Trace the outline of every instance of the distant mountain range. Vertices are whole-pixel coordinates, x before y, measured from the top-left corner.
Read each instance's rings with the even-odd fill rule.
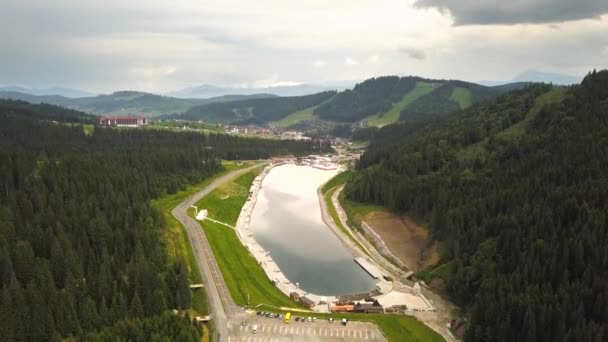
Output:
[[[38,88],[32,88],[17,86],[0,86],[0,92],[15,92],[33,95],[46,96],[51,95],[64,96],[62,97],[74,98],[94,96],[95,94],[85,91],[77,89],[62,87]]]
[[[488,86],[494,86],[501,85],[509,83],[526,82],[534,82],[551,83],[557,85],[568,85],[580,83],[583,77],[574,76],[570,75],[555,73],[551,73],[533,70],[528,70],[519,74],[512,79],[508,81],[478,81],[477,83]]]
[[[316,84],[304,84],[256,88],[250,87],[221,87],[205,84],[199,86],[191,87],[167,93],[166,95],[179,98],[209,98],[224,95],[249,95],[263,93],[281,96],[299,96],[308,95],[321,92],[335,90],[339,91],[351,88],[355,85],[356,81],[335,81]]]
[[[453,80],[435,80],[412,76],[403,77],[393,76],[386,76],[369,79],[357,84],[352,88],[340,92],[328,91],[310,95],[273,98],[252,99],[219,103],[202,104],[193,107],[184,113],[171,115],[165,118],[174,118],[236,124],[254,123],[259,124],[269,124],[273,126],[287,127],[306,122],[320,121],[339,123],[358,123],[379,126],[423,116],[440,114],[466,108],[473,104],[502,94],[508,91],[525,87],[528,83],[522,82],[490,87],[468,82]]]
[[[144,113],[151,116],[155,116],[182,113],[195,106],[208,103],[274,97],[277,95],[269,94],[237,95],[226,95],[205,99],[183,99],[135,91],[118,91],[111,94],[76,98],[71,98],[63,96],[51,95],[35,95],[13,91],[0,91],[0,98],[26,101],[32,103],[44,103],[51,104],[82,111],[92,114]]]
[[[402,120],[413,119],[422,116],[440,114],[466,108],[473,104],[502,94],[508,91],[524,87],[531,82],[542,82],[558,84],[571,84],[579,81],[577,77],[534,71],[527,71],[515,77],[512,82],[497,82],[485,81],[481,84],[455,80],[439,80],[410,76],[388,76],[372,78],[353,85],[353,81],[258,88],[219,87],[208,84],[172,92],[166,96],[136,91],[118,91],[111,94],[93,96],[75,97],[81,91],[68,88],[33,89],[13,86],[0,88],[0,98],[21,100],[33,103],[47,103],[95,114],[144,113],[152,117],[179,118],[227,123],[254,123],[288,127],[299,123],[320,121],[342,123],[360,123],[375,126],[381,126]],[[54,95],[49,93],[61,93],[65,95]]]

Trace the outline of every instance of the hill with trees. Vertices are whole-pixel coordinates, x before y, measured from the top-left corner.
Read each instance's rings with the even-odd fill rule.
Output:
[[[469,107],[473,104],[499,95],[507,91],[525,86],[523,83],[492,87],[488,87],[468,82],[453,80],[435,80],[412,76],[403,77],[393,76],[387,76],[369,79],[358,84],[351,90],[346,90],[337,94],[333,99],[315,109],[314,114],[325,120],[345,122],[367,121],[372,125],[390,123],[416,116],[435,115]],[[380,120],[384,114],[392,117],[387,120]],[[395,115],[391,115],[390,111],[395,111]]]
[[[605,341],[608,337],[608,212],[606,171],[608,164],[608,71],[593,71],[577,86],[561,88],[537,84],[431,120],[413,120],[408,124],[389,125],[379,130],[361,131],[361,135],[372,137],[371,145],[359,161],[355,177],[344,189],[350,200],[383,205],[395,211],[404,212],[429,224],[433,237],[441,243],[442,264],[419,275],[432,284],[434,278],[443,278],[449,294],[456,302],[467,308],[470,316],[465,336],[465,341]]]
[[[472,83],[460,81],[447,81],[437,87],[431,92],[419,98],[408,106],[400,111],[400,121],[407,121],[413,118],[446,113],[467,108],[473,104],[495,97],[501,94],[518,87],[514,87],[506,88],[501,86],[497,87],[488,87]]]
[[[218,134],[183,133],[149,130],[100,128],[87,136],[81,125],[67,124],[80,121],[86,114],[47,105],[28,105],[22,102],[2,101],[0,105],[0,335],[4,341],[58,341],[69,336],[82,340],[159,340],[200,341],[200,331],[180,318],[164,314],[170,309],[188,309],[191,301],[185,260],[169,261],[162,238],[166,225],[162,213],[151,204],[151,200],[172,193],[210,177],[222,170],[220,159],[256,159],[289,153],[296,154],[320,152],[329,147],[318,143],[245,138]]]
[[[177,98],[136,91],[119,91],[109,94],[86,97],[72,98],[55,95],[35,95],[11,91],[0,91],[0,98],[26,101],[30,103],[45,103],[69,108],[93,114],[119,114],[128,113],[135,114],[144,113],[151,116],[165,115],[182,113],[195,106],[208,103],[232,101],[248,99],[276,97],[275,95],[267,94],[239,95],[227,95],[205,99],[187,99]]]
[[[193,107],[185,113],[181,115],[174,115],[169,117],[189,120],[201,120],[213,122],[247,124],[251,123],[260,124],[264,124],[270,121],[276,121],[296,112],[316,105],[326,100],[335,95],[335,91],[328,91],[310,95],[285,97],[278,97],[258,99],[252,99],[237,101],[207,104]]]
[[[356,84],[352,90],[349,89],[339,93],[330,101],[322,105],[315,109],[314,114],[324,119],[332,121],[357,121],[373,114],[387,111],[407,93],[416,87],[417,82],[422,81],[422,78],[414,77],[385,76],[385,77],[372,78],[360,83]]]

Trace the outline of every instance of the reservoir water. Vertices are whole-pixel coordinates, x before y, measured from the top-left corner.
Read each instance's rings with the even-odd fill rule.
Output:
[[[288,279],[294,284],[298,282],[303,290],[319,295],[337,295],[364,292],[375,289],[375,280],[353,261],[353,257],[331,229],[322,221],[319,200],[317,194],[317,188],[335,175],[337,171],[325,171],[306,166],[288,165],[274,167],[263,180],[262,187],[258,194],[257,202],[251,216],[250,228],[256,241],[269,252],[275,262]]]

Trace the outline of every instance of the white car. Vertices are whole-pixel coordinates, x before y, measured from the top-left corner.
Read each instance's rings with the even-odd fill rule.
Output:
[[[255,334],[257,333],[258,325],[256,324],[254,324],[252,328],[252,333]]]

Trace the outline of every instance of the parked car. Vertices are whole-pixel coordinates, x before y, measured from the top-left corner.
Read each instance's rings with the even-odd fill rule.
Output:
[[[344,318],[342,320],[342,325],[345,326],[347,325],[347,320],[348,319]]]
[[[312,322],[312,317],[309,316],[307,319],[308,322]]]
[[[259,316],[260,316],[262,312],[261,311],[257,311],[256,315],[257,314]]]
[[[334,319],[330,317],[328,320],[329,323],[333,323],[334,321]]]
[[[296,316],[295,319],[296,322],[300,321],[300,317],[298,316]]]

